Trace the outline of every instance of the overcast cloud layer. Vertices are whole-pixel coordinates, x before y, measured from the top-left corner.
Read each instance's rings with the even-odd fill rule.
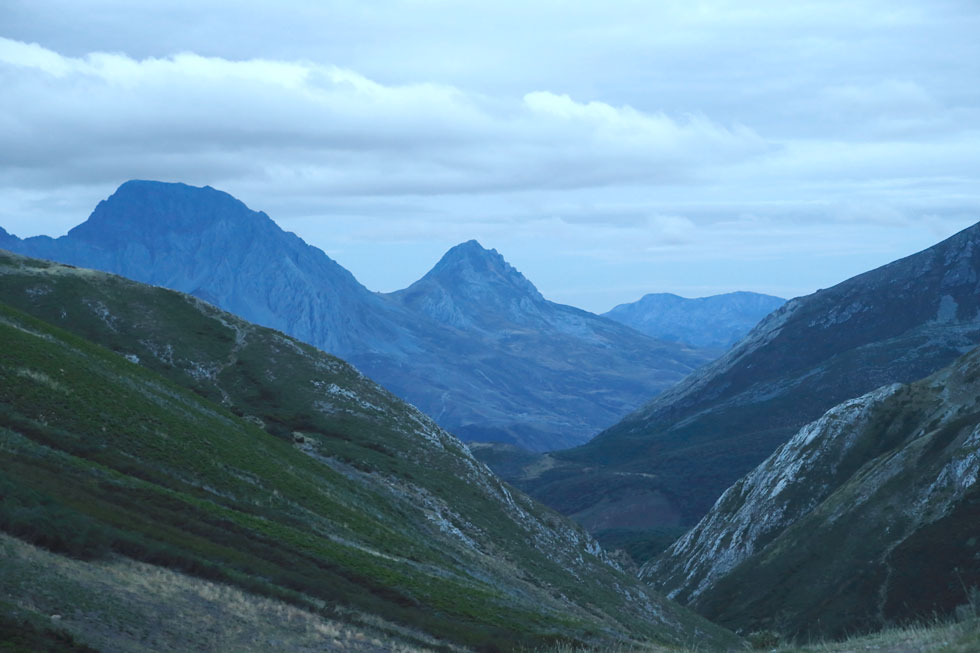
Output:
[[[649,292],[670,291],[690,296],[745,289],[789,296],[812,291],[927,246],[980,219],[980,3],[964,2],[713,2],[533,3],[453,3],[432,1],[357,3],[168,2],[151,9],[129,2],[13,2],[0,8],[0,226],[17,235],[64,234],[127,178],[206,184],[228,191],[332,255],[372,290],[394,290],[422,275],[449,246],[472,237],[499,250],[550,298],[600,312]]]

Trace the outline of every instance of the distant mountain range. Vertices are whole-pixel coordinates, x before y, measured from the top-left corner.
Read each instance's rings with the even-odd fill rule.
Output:
[[[663,528],[683,529],[694,525],[732,483],[759,464],[804,425],[838,403],[859,396],[885,384],[911,382],[939,370],[980,342],[980,225],[975,225],[931,248],[813,294],[791,300],[767,317],[731,350],[581,447],[540,456],[518,467],[487,455],[485,459],[509,480],[588,526],[603,541],[611,541],[606,535],[627,529],[639,538],[661,536]],[[635,546],[643,558],[656,550]]]
[[[835,407],[797,433],[753,471],[727,490],[701,522],[663,555],[643,568],[641,576],[712,620],[746,632],[768,628],[787,635],[822,638],[880,629],[888,624],[910,622],[932,615],[952,616],[958,605],[973,615],[980,593],[980,349],[976,349],[943,370],[913,385],[890,384]]]
[[[743,291],[692,299],[682,297],[668,293],[647,294],[636,302],[619,305],[602,315],[653,337],[673,342],[680,342],[699,348],[727,349],[743,337],[761,320],[774,310],[784,304],[786,300],[775,296]]]
[[[98,650],[540,650],[562,640],[606,649],[641,640],[722,648],[739,645],[737,638],[650,590],[605,553],[580,527],[502,483],[455,437],[344,362],[282,333],[250,324],[191,296],[105,274],[1,252],[0,257],[0,535],[0,638],[18,650],[94,650],[70,645],[66,632]],[[31,646],[29,633],[60,635],[60,645]],[[341,628],[365,630],[367,639],[343,644]]]
[[[411,402],[464,439],[512,442],[531,450],[549,450],[580,444],[712,358],[713,353],[651,338],[603,317],[545,300],[533,285],[494,252],[472,241],[454,248],[422,279],[403,291],[383,296],[365,289],[350,273],[318,249],[278,227],[268,216],[215,189],[157,182],[130,181],[97,206],[88,220],[58,239],[41,236],[21,240],[0,230],[0,246],[23,254],[116,273],[135,280],[187,292],[256,323],[275,328],[350,361],[371,378]]]

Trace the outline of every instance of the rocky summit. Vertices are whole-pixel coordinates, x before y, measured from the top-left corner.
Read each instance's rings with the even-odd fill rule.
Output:
[[[128,278],[189,293],[261,325],[278,329],[345,359],[465,439],[511,442],[534,451],[579,445],[709,359],[712,354],[651,338],[595,315],[546,301],[528,280],[495,253],[471,241],[451,250],[427,276],[404,291],[386,296],[370,292],[334,260],[228,194],[211,188],[146,181],[129,181],[96,207],[89,219],[60,238],[38,237],[23,239],[1,234],[2,246],[24,254],[120,274]]]
[[[642,577],[715,621],[744,630],[772,629],[787,634],[826,637],[871,630],[932,615],[953,616],[959,606],[972,612],[980,585],[980,484],[980,349],[975,349],[947,368],[913,385],[890,384],[838,405],[802,429],[759,466],[728,489],[699,524],[641,572]]]
[[[650,533],[661,527],[693,527],[730,485],[759,464],[804,425],[837,404],[886,384],[910,382],[937,371],[980,342],[980,225],[975,225],[928,249],[802,298],[792,299],[767,317],[724,356],[704,367],[580,448],[550,454],[546,464],[534,464],[527,473],[508,474],[508,478],[544,501],[589,523],[594,531],[620,529]]]
[[[531,282],[508,263],[495,249],[487,250],[474,239],[450,249],[426,275],[407,288],[390,295],[395,300],[442,323],[465,330],[477,330],[492,337],[500,335],[490,327],[496,324],[514,324],[539,327],[549,325],[546,311],[549,304]]]

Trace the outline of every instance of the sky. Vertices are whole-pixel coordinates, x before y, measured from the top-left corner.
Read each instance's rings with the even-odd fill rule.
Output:
[[[259,1],[3,0],[0,11],[0,226],[19,236],[65,234],[128,178],[176,181],[225,190],[328,253],[373,291],[404,288],[425,273],[450,246],[473,238],[500,252],[550,299],[600,313],[654,291],[693,297],[745,289],[787,297],[803,295],[922,249],[980,220],[980,1],[863,1],[496,1],[378,0],[373,2]]]

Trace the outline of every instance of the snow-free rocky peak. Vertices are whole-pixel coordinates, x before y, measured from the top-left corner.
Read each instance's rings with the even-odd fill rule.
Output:
[[[546,301],[532,283],[510,264],[494,249],[485,249],[477,240],[471,240],[451,248],[425,276],[407,288],[391,295],[398,301],[443,323],[459,328],[473,328],[499,325],[501,320],[517,324],[540,322],[544,319],[541,313]]]
[[[485,249],[477,240],[469,240],[450,249],[421,281],[436,282],[461,294],[473,295],[487,294],[492,292],[520,297],[528,297],[534,300],[543,300],[542,296],[531,282],[505,260],[496,249]]]
[[[171,234],[185,235],[198,233],[224,223],[247,233],[264,226],[269,228],[271,221],[264,213],[250,211],[241,201],[226,193],[207,186],[199,188],[180,183],[165,183],[153,181],[131,180],[123,184],[108,198],[100,202],[87,221],[75,227],[69,232],[75,240],[96,243],[102,246],[139,242],[149,243],[153,238],[166,238]]]

